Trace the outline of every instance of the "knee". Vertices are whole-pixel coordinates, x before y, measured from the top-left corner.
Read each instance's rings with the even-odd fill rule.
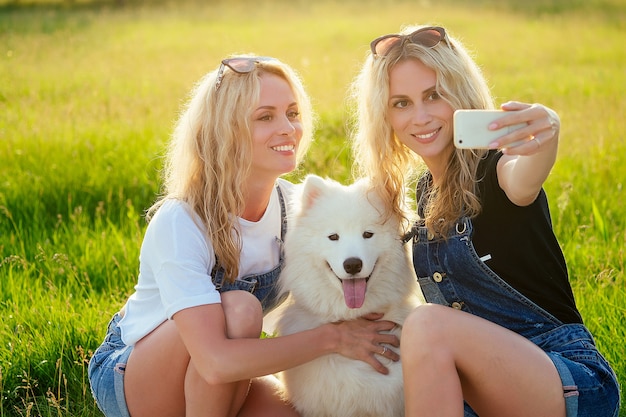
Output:
[[[425,304],[419,306],[412,311],[406,319],[402,328],[401,341],[402,346],[406,345],[407,350],[414,353],[419,350],[428,351],[444,347],[446,343],[445,340],[448,331],[446,323],[450,308],[445,306],[434,304]]]
[[[438,321],[439,322],[446,319],[445,318],[450,309],[449,307],[437,304],[426,303],[426,304],[420,305],[410,312],[405,321],[403,328],[403,336],[405,332],[410,333],[417,331],[425,331],[436,330]]]
[[[263,313],[261,305],[257,298],[249,292],[236,290],[227,292],[221,294],[222,298],[222,308],[223,306],[226,322],[227,334],[229,338],[256,338],[260,337],[263,323]]]

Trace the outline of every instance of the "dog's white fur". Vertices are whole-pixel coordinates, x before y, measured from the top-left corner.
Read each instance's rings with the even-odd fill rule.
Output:
[[[384,220],[381,201],[369,188],[368,180],[361,180],[349,186],[310,174],[302,184],[288,222],[288,230],[285,240],[285,267],[279,279],[282,290],[290,294],[276,324],[277,335],[287,335],[326,323],[353,319],[372,312],[384,313],[384,318],[399,324],[393,333],[400,337],[400,327],[409,312],[423,300],[410,258],[410,244],[403,244],[400,223],[392,219]],[[338,354],[330,354],[284,372],[280,375],[285,384],[286,397],[304,417],[332,417],[404,416],[404,409],[401,364],[377,355],[378,359],[389,368],[389,375],[380,374],[365,362],[349,359]],[[359,301],[345,301],[342,280],[369,277],[364,303],[358,308]]]

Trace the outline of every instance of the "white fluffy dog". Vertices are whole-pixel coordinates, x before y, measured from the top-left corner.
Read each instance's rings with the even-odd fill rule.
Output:
[[[288,230],[285,240],[285,267],[279,279],[282,290],[290,294],[277,322],[276,332],[285,335],[312,328],[324,323],[353,319],[372,312],[384,313],[384,318],[400,325],[393,331],[399,338],[401,325],[409,312],[423,300],[410,258],[410,244],[403,244],[401,226],[397,221],[383,218],[380,199],[372,192],[368,192],[369,184],[365,179],[345,187],[334,181],[311,175],[304,180],[288,223]],[[350,359],[337,354],[331,354],[283,372],[281,376],[285,384],[287,398],[304,417],[399,417],[404,415],[404,409],[401,364],[380,356],[376,356],[390,371],[388,375],[380,374],[365,362]]]

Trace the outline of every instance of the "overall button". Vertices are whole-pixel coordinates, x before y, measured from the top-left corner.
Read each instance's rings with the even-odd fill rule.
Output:
[[[433,278],[435,282],[440,283],[442,281],[443,277],[442,273],[436,272],[433,274]]]
[[[453,302],[451,306],[453,308],[457,310],[461,310],[462,308],[462,304],[458,302]]]

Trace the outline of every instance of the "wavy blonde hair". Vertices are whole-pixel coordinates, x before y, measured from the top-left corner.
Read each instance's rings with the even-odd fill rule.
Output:
[[[385,200],[390,216],[405,216],[403,207],[406,196],[405,184],[415,179],[418,173],[424,170],[423,160],[397,139],[387,118],[389,107],[389,70],[400,61],[415,59],[435,71],[437,80],[436,89],[439,95],[450,104],[453,109],[492,109],[494,105],[489,89],[480,69],[460,42],[448,35],[446,40],[431,48],[409,42],[397,42],[384,57],[373,56],[370,51],[360,72],[352,84],[351,97],[356,104],[356,123],[352,134],[355,163],[354,169],[357,176],[371,177],[373,186]],[[433,185],[425,212],[426,226],[444,235],[461,215],[476,216],[480,211],[480,201],[477,195],[476,172],[479,161],[487,152],[455,149],[449,160],[441,184]],[[410,26],[403,29],[401,34],[406,35],[424,26]]]
[[[190,98],[177,122],[170,141],[165,160],[163,174],[163,194],[147,212],[147,219],[151,217],[166,200],[175,199],[186,202],[193,210],[205,227],[217,259],[225,271],[225,278],[231,282],[238,276],[241,246],[242,246],[237,217],[244,211],[244,184],[248,178],[252,162],[252,137],[251,126],[252,114],[260,98],[260,76],[265,73],[274,74],[284,79],[290,86],[296,98],[303,132],[297,151],[297,163],[301,162],[313,138],[314,120],[310,99],[299,76],[289,65],[273,59],[258,62],[251,73],[239,74],[225,67],[220,87],[216,90],[217,69],[205,75],[196,85],[191,92]]]

